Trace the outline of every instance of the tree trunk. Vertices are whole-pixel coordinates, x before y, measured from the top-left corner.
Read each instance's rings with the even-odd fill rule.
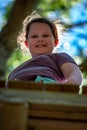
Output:
[[[18,32],[22,25],[22,23],[25,17],[31,13],[34,9],[34,8],[38,3],[39,0],[16,0],[14,3],[12,10],[8,19],[7,24],[3,27],[1,32],[0,33],[0,62],[1,60],[0,65],[0,78],[4,78],[3,77],[7,69],[6,64],[7,61],[9,57],[12,53],[14,50],[15,49],[17,48],[17,44],[16,41]]]

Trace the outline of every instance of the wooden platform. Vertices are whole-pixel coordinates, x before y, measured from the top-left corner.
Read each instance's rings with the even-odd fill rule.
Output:
[[[52,91],[56,92],[54,91],[61,92],[66,92],[69,93],[67,92],[72,93],[79,93],[79,86],[77,85],[66,85],[54,83],[45,84],[37,82],[33,82],[23,81],[9,81],[7,84],[6,81],[1,80],[0,83],[0,88],[13,88],[17,89],[30,90],[35,90],[46,91],[50,91],[54,92]]]
[[[28,107],[27,124],[27,130],[83,130],[81,129],[87,130],[87,95],[85,90],[85,93],[81,95],[79,95],[78,90],[79,92],[79,87],[77,86],[73,86],[67,85],[69,86],[54,84],[45,84],[45,87],[43,84],[28,82],[12,82],[14,81],[8,83],[9,87],[7,88],[0,87],[0,102],[21,102],[28,103]],[[14,87],[15,85],[15,89]]]

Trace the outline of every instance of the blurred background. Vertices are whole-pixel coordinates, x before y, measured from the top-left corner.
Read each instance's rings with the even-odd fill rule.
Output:
[[[65,32],[62,38],[63,38],[63,41],[62,39],[59,47],[58,45],[57,51],[61,51],[66,52],[72,56],[75,60],[79,66],[83,75],[83,85],[87,85],[87,0],[4,0],[6,1],[0,0],[0,79],[4,79],[6,80],[11,71],[16,67],[31,57],[26,53],[27,54],[23,54],[17,45],[17,36],[22,26],[22,23],[24,19],[27,15],[29,15],[35,10],[42,16],[46,17],[52,20],[60,19],[65,29]]]

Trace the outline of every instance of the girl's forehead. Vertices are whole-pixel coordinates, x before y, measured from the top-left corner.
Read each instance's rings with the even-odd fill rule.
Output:
[[[35,22],[31,24],[30,28],[34,26],[36,27],[40,26],[41,27],[46,26],[44,27],[49,27],[49,25],[47,23],[43,22]]]
[[[48,24],[44,23],[32,23],[30,27],[30,30],[28,31],[40,31],[44,30],[51,31],[51,30]]]

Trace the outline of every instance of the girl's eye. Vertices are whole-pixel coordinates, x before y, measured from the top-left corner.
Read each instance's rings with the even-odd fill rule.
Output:
[[[36,35],[32,35],[31,38],[37,38],[39,36]]]
[[[43,34],[42,37],[49,37],[51,35],[47,34]],[[40,36],[36,35],[32,35],[31,38],[38,38]]]
[[[44,34],[43,37],[49,37],[49,35],[48,34]]]

